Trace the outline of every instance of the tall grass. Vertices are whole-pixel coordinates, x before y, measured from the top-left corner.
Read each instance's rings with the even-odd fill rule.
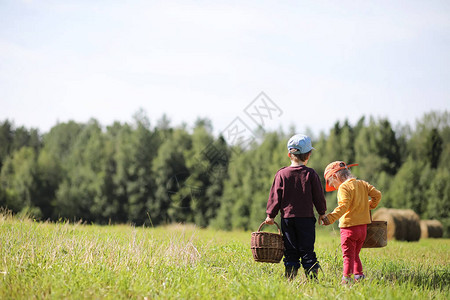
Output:
[[[318,299],[449,299],[449,262],[450,239],[435,240],[429,239],[413,243],[391,241],[385,249],[364,249],[361,255],[368,280],[348,287],[339,286],[342,266],[338,232],[320,228],[317,233],[316,250],[322,266],[319,282],[311,282],[302,274],[292,281],[287,281],[283,276],[284,268],[282,264],[266,264],[254,262],[249,248],[250,232],[226,232],[202,229],[188,225],[175,225],[159,228],[139,228],[127,225],[115,226],[100,226],[63,222],[53,223],[37,222],[25,217],[18,218],[4,212],[0,217],[0,299],[39,299],[43,298],[66,299],[92,298],[99,299],[260,299],[275,297],[279,299],[304,298]]]

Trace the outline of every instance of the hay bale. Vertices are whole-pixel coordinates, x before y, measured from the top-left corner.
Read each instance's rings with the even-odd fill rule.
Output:
[[[439,238],[443,237],[443,227],[442,223],[437,220],[422,220],[420,221],[421,231],[421,238]]]
[[[421,235],[420,218],[413,210],[409,209],[404,210],[402,209],[397,209],[379,208],[373,215],[373,220],[387,221],[387,239],[394,239],[404,241],[417,241],[420,239]]]

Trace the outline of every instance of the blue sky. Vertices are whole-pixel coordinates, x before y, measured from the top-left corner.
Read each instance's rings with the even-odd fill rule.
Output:
[[[134,113],[141,107],[146,111],[152,125],[165,113],[175,125],[185,122],[191,125],[198,116],[211,118],[216,133],[223,130],[237,117],[252,127],[251,122],[244,110],[263,91],[281,111],[263,125],[269,130],[286,129],[293,125],[301,132],[308,126],[313,132],[326,131],[337,121],[347,119],[354,123],[362,116],[386,117],[393,123],[411,124],[425,112],[450,109],[450,2],[446,1],[81,1],[20,1],[0,0],[0,120],[11,119],[18,126],[36,127],[45,132],[59,121],[74,120],[85,123],[91,116],[107,126],[114,121],[131,121]]]

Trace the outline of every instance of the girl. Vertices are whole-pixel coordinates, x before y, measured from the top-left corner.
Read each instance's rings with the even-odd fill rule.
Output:
[[[381,198],[381,192],[369,183],[362,180],[357,180],[350,172],[349,168],[358,164],[347,165],[342,161],[336,161],[329,164],[326,168],[324,174],[327,192],[338,189],[338,206],[330,213],[325,216],[322,220],[324,225],[329,225],[339,219],[339,223],[341,240],[341,246],[344,260],[343,273],[341,284],[346,284],[351,282],[353,273],[355,276],[355,281],[365,278],[359,254],[366,237],[367,231],[367,224],[371,223],[370,214],[370,210],[376,208]]]

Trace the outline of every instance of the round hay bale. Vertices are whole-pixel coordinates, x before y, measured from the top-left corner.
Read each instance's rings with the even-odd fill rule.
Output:
[[[421,238],[439,238],[443,237],[443,227],[442,223],[437,220],[422,220],[420,221],[421,231]]]
[[[404,210],[402,209],[397,209],[379,208],[373,215],[373,220],[387,221],[387,239],[394,239],[404,241],[418,241],[421,235],[420,218],[413,210],[409,209]]]

